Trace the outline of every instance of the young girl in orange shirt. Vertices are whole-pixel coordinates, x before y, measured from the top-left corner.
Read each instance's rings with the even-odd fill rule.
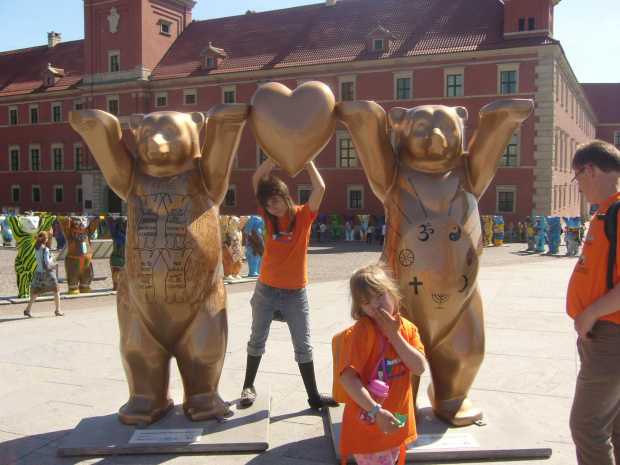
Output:
[[[353,319],[357,321],[345,343],[338,367],[341,384],[349,396],[343,415],[340,446],[340,455],[353,455],[359,465],[382,464],[394,463],[398,458],[400,446],[416,440],[417,436],[413,404],[410,373],[420,376],[425,370],[424,351],[416,326],[398,314],[401,301],[400,292],[390,272],[380,264],[357,269],[350,278],[350,288],[352,304],[351,313]],[[369,318],[373,323],[360,321]],[[376,342],[369,346],[368,339]],[[376,393],[382,389],[381,397]]]

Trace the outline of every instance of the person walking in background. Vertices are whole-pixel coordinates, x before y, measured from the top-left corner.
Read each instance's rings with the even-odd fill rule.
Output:
[[[38,295],[46,293],[54,292],[55,312],[55,316],[64,316],[64,314],[60,309],[60,293],[58,283],[55,274],[55,269],[57,265],[47,246],[50,240],[50,233],[43,231],[37,235],[35,242],[35,255],[37,263],[37,267],[30,286],[30,291],[31,297],[26,309],[24,311],[24,316],[31,318],[33,317],[31,310],[34,303]]]
[[[344,344],[337,368],[342,386],[349,396],[344,409],[339,451],[342,456],[353,454],[358,464],[393,464],[398,457],[400,446],[416,440],[417,434],[410,373],[420,376],[425,370],[424,350],[416,326],[398,314],[401,302],[401,294],[390,272],[378,264],[359,268],[350,277],[351,315],[356,322]],[[376,341],[369,346],[368,340]]]
[[[608,257],[610,244],[605,232],[605,215],[612,204],[620,198],[620,152],[611,144],[595,139],[578,147],[573,158],[572,167],[576,174],[573,180],[590,204],[599,204],[599,209],[590,223],[581,254],[569,282],[567,294],[567,312],[574,321],[574,326],[578,336],[577,347],[581,363],[570,418],[570,427],[579,465],[620,465],[620,284],[620,264],[616,252],[612,287],[607,282]]]
[[[369,224],[367,228],[367,232],[366,241],[367,244],[371,244],[372,242],[372,237],[374,230],[373,226]]]
[[[325,243],[326,241],[326,225],[323,221],[320,225],[319,229],[320,233],[320,238],[319,242],[321,242]]]
[[[252,323],[250,340],[247,345],[247,360],[245,377],[240,402],[243,407],[253,405],[257,395],[254,383],[276,309],[280,311],[290,330],[295,356],[308,397],[308,403],[312,409],[318,410],[325,406],[338,406],[330,395],[319,394],[316,382],[313,359],[313,348],[310,342],[309,306],[306,292],[307,280],[307,253],[311,226],[316,217],[325,189],[322,178],[312,162],[306,165],[313,188],[312,192],[306,204],[302,206],[295,205],[284,182],[276,177],[268,176],[275,164],[272,159],[267,159],[257,170],[253,176],[253,185],[259,204],[259,214],[264,218],[267,230],[263,259],[254,293],[250,302],[252,309]]]

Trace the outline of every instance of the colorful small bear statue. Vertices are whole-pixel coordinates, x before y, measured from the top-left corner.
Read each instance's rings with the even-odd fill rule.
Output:
[[[560,217],[547,217],[548,225],[548,254],[558,254],[561,241],[562,226]]]
[[[59,217],[64,236],[67,241],[68,250],[65,260],[65,269],[68,288],[68,294],[88,293],[92,292],[90,285],[94,277],[94,272],[92,264],[92,253],[91,240],[101,221],[101,217],[74,216],[69,217]]]
[[[110,256],[110,266],[113,283],[113,289],[115,292],[118,288],[118,281],[120,274],[125,267],[125,253],[126,239],[127,217],[123,216],[106,216],[105,221],[110,236],[113,242],[113,247]]]
[[[567,249],[566,255],[571,256],[578,255],[581,242],[580,234],[581,222],[580,217],[563,217],[564,222],[566,226],[565,235],[565,241]]]
[[[255,215],[250,217],[250,218],[245,224],[244,231],[246,235],[246,262],[247,260],[249,270],[248,277],[258,277],[262,261],[262,257],[264,250],[264,241],[263,232],[265,225],[263,218]]]
[[[493,246],[502,246],[504,242],[504,221],[502,216],[493,216]]]

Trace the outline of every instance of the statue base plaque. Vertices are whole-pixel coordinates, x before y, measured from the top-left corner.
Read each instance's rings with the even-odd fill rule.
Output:
[[[191,422],[184,414],[182,405],[178,404],[161,420],[145,427],[128,426],[119,422],[117,412],[102,416],[95,416],[83,419],[57,449],[57,456],[102,456],[132,454],[189,453],[200,453],[265,451],[269,446],[270,391],[268,395],[258,396],[254,405],[248,408],[240,407],[238,398],[231,402],[230,412],[222,421],[214,420]],[[225,394],[219,393],[226,399]]]

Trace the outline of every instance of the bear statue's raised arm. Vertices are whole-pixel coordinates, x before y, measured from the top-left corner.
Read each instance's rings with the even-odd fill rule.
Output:
[[[200,164],[204,181],[211,200],[218,205],[222,202],[226,194],[234,159],[239,143],[242,131],[249,113],[249,106],[245,104],[219,104],[214,106],[207,112],[206,137],[202,152]]]
[[[101,110],[90,109],[88,110],[79,110],[70,112],[69,119],[71,125],[83,138],[97,161],[101,170],[111,189],[122,199],[127,200],[128,192],[131,186],[135,159],[122,139],[122,133],[119,121],[115,116]]]
[[[480,112],[477,130],[468,146],[467,155],[467,160],[470,186],[472,194],[478,199],[482,196],[496,172],[500,161],[512,136],[521,123],[531,112],[534,106],[533,100],[521,99],[503,99],[491,103],[483,107]]]
[[[385,201],[386,196],[393,182],[396,171],[396,157],[389,138],[386,113],[381,106],[371,101],[351,101],[336,103],[336,115],[346,126],[352,137],[358,154],[372,190],[381,202]]]

